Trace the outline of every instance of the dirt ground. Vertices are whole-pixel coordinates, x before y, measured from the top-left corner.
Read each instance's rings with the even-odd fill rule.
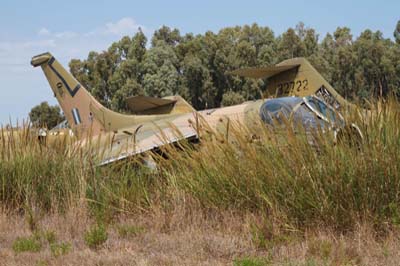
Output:
[[[268,238],[268,234],[261,237],[254,232],[254,217],[250,216],[239,218],[233,214],[225,214],[215,218],[206,218],[199,214],[166,216],[165,214],[137,215],[133,218],[122,218],[107,227],[108,239],[96,249],[89,248],[84,239],[85,233],[94,222],[86,216],[84,212],[76,211],[64,215],[52,215],[38,218],[35,223],[21,216],[0,214],[0,265],[105,265],[231,265],[255,266],[264,265],[399,265],[400,257],[400,242],[397,234],[392,233],[381,239],[377,239],[366,226],[360,226],[356,232],[344,236],[319,229],[299,237],[282,237]],[[32,230],[54,233],[56,243],[68,243],[69,249],[63,254],[54,254],[49,244],[42,241],[43,245],[38,252],[17,252],[13,246],[18,237],[28,237],[33,235]],[[135,234],[122,236],[117,229],[123,224],[139,229]]]

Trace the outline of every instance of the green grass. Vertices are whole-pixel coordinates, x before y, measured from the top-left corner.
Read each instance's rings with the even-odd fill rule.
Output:
[[[46,231],[42,232],[42,238],[46,240],[49,245],[50,243],[50,245],[56,242],[57,240],[57,239],[56,235],[54,231]]]
[[[17,253],[26,252],[39,252],[47,245],[49,246],[51,254],[56,257],[67,254],[71,248],[71,244],[65,242],[61,242],[57,243],[57,239],[56,235],[54,231],[42,231],[38,230],[33,232],[33,235],[29,237],[20,237],[15,240],[12,246],[13,250]],[[98,237],[97,232],[92,232],[91,238],[94,233],[94,238]],[[90,239],[90,241],[100,241],[97,239]]]
[[[35,266],[47,266],[50,264],[45,260],[37,260],[35,264]]]
[[[108,239],[108,235],[105,227],[101,225],[97,225],[92,227],[86,232],[84,236],[84,240],[86,244],[89,248],[96,249],[103,245],[107,240]]]
[[[345,142],[334,145],[330,134],[314,134],[314,145],[310,145],[307,138],[290,130],[275,134],[262,125],[253,125],[249,128],[231,123],[229,132],[208,134],[204,132],[202,136],[203,141],[194,148],[185,144],[182,150],[170,147],[165,150],[171,159],[156,157],[160,169],[154,171],[125,162],[103,167],[96,167],[89,153],[65,142],[61,142],[56,145],[40,146],[28,128],[12,133],[3,130],[0,135],[0,203],[6,210],[26,213],[34,230],[37,218],[31,210],[41,213],[58,212],[63,213],[72,207],[81,206],[83,198],[90,215],[99,223],[113,223],[120,214],[150,213],[154,210],[160,210],[166,213],[182,209],[198,208],[206,215],[227,210],[237,213],[261,214],[262,221],[254,232],[253,240],[261,247],[266,248],[270,242],[279,241],[279,234],[291,232],[301,232],[317,226],[321,226],[340,231],[348,231],[361,222],[368,222],[379,232],[398,225],[400,220],[400,129],[398,125],[400,118],[400,102],[390,99],[371,106],[371,114],[363,117],[355,112],[349,114],[349,118],[360,126],[365,136],[363,143],[357,146],[349,145]],[[93,233],[91,244],[103,241],[100,233]],[[123,229],[121,235],[136,235],[136,229]],[[187,206],[187,202],[195,203]],[[256,134],[256,138],[249,136]]]
[[[12,246],[12,248],[16,253],[27,252],[38,252],[41,250],[42,246],[41,242],[36,237],[32,236],[30,237],[20,237],[15,240]]]
[[[245,258],[235,259],[233,265],[236,266],[267,266],[272,264],[268,260],[264,258],[251,257],[247,257]]]
[[[59,243],[54,243],[50,244],[50,250],[52,255],[56,257],[63,256],[61,255],[66,255],[71,249],[71,244],[63,242]]]

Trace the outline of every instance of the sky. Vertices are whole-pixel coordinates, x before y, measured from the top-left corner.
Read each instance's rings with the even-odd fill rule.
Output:
[[[400,17],[400,0],[373,1],[369,0],[357,1],[342,0],[328,1],[318,0],[298,1],[258,1],[254,0],[238,1],[230,0],[172,1],[153,1],[115,0],[111,1],[93,0],[51,0],[0,0],[0,125],[13,124],[27,118],[31,108],[43,101],[47,101],[51,104],[57,104],[55,99],[41,69],[31,67],[30,62],[33,55],[49,51],[66,67],[72,58],[85,59],[90,51],[103,51],[113,42],[118,41],[122,36],[135,34],[140,26],[149,39],[153,32],[163,25],[179,29],[182,34],[189,33],[201,34],[209,30],[217,32],[224,27],[256,23],[262,26],[268,26],[278,35],[301,21],[308,27],[314,28],[322,39],[328,32],[333,33],[337,27],[348,26],[356,37],[365,29],[380,30],[386,38],[392,38],[395,26]]]

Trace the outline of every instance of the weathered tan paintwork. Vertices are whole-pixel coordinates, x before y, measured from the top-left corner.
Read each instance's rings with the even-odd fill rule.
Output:
[[[32,58],[31,65],[36,66],[41,66],[58,101],[71,127],[80,140],[81,145],[95,144],[101,147],[102,152],[99,156],[103,165],[112,162],[151,150],[167,143],[173,143],[182,139],[199,138],[199,121],[204,120],[212,130],[223,133],[229,126],[230,121],[248,124],[255,120],[259,115],[259,108],[265,100],[251,101],[238,105],[201,111],[196,111],[185,101],[179,96],[173,96],[166,99],[171,102],[147,98],[154,104],[159,105],[152,109],[150,104],[143,104],[137,108],[143,115],[129,115],[116,113],[104,107],[69,73],[63,67],[49,52]],[[267,91],[269,95],[281,96],[288,95],[304,96],[314,94],[322,88],[326,89],[335,100],[343,105],[348,104],[304,58],[296,58],[284,61],[277,65],[263,68],[251,68],[234,71],[233,74],[257,78],[268,78],[268,86]],[[74,108],[79,111],[81,123],[76,125],[72,112]],[[296,82],[300,81],[302,86],[307,79],[307,86],[301,90],[296,89]],[[71,88],[76,88],[80,86],[74,95],[70,93]],[[280,86],[287,83],[291,86],[282,90]],[[130,103],[137,102],[138,97]],[[175,106],[169,106],[173,101]]]
[[[165,114],[171,114],[186,113],[195,111],[192,106],[187,103],[182,97],[178,95],[170,96],[160,98],[145,96],[138,96],[128,97],[126,100],[129,110],[133,113],[138,115]]]
[[[350,106],[352,105],[348,102],[340,95],[336,91],[322,76],[305,58],[293,58],[281,62],[274,66],[255,68],[249,68],[239,69],[230,73],[244,77],[257,78],[264,78],[268,79],[268,84],[266,92],[266,97],[280,97],[289,95],[301,97],[315,94],[319,89],[323,88],[342,106]]]

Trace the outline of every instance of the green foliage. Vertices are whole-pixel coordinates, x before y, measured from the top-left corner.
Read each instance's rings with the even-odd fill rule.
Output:
[[[174,161],[171,170],[178,188],[193,196],[207,209],[222,209],[257,210],[268,213],[268,217],[275,217],[288,227],[301,228],[324,224],[338,230],[351,227],[359,221],[360,216],[369,221],[379,221],[375,227],[385,226],[383,221],[389,222],[396,212],[389,208],[393,203],[400,204],[395,188],[400,182],[400,176],[397,170],[398,164],[399,133],[395,122],[399,114],[398,103],[393,101],[379,108],[380,115],[374,111],[367,124],[360,116],[356,121],[362,128],[367,140],[358,149],[344,143],[333,147],[328,136],[322,135],[318,138],[318,152],[300,135],[293,137],[292,133],[285,133],[280,139],[275,133],[271,134],[262,127],[250,129],[250,132],[256,132],[262,140],[258,145],[248,145],[247,135],[231,125],[231,134],[236,138],[233,144],[215,142],[209,145],[203,143],[201,152],[186,155],[174,154]],[[259,242],[264,242],[265,235],[257,234],[263,237]]]
[[[91,52],[84,61],[73,59],[70,63],[70,71],[81,83],[87,87],[102,104],[115,110],[129,112],[124,98],[134,95],[143,95],[162,97],[179,93],[197,109],[212,108],[227,104],[226,98],[233,92],[242,95],[244,100],[260,99],[267,85],[263,80],[256,81],[229,75],[229,71],[239,68],[274,64],[286,59],[296,57],[307,57],[334,88],[348,99],[366,98],[389,95],[392,91],[399,96],[400,72],[400,23],[398,23],[394,34],[397,44],[391,40],[383,38],[382,33],[378,31],[365,30],[358,38],[354,38],[348,27],[338,27],[336,31],[321,38],[314,30],[300,22],[295,28],[291,28],[276,37],[271,29],[256,24],[223,28],[218,33],[208,32],[202,35],[186,34],[182,36],[179,30],[164,26],[154,32],[150,47],[146,49],[147,39],[141,30],[132,37],[126,36],[111,45],[107,50],[100,53]],[[235,104],[242,99],[235,96]]]
[[[43,232],[43,237],[48,243],[49,244],[54,244],[56,241],[57,240],[56,235],[54,231],[47,231]]]
[[[172,30],[168,27],[164,25],[161,28],[155,31],[152,40],[151,39],[152,46],[156,46],[159,41],[160,41],[164,42],[170,46],[174,46],[178,44],[181,40],[181,36],[179,31],[178,29],[174,29]]]
[[[396,25],[396,27],[394,32],[394,36],[395,40],[397,43],[398,44],[400,44],[400,20],[399,20]]]
[[[33,236],[29,237],[20,237],[16,239],[13,243],[12,247],[14,251],[14,252],[18,253],[23,252],[38,252],[41,250],[42,246],[40,240]]]
[[[56,257],[58,257],[67,254],[71,249],[71,244],[62,242],[60,243],[54,243],[50,244],[50,250],[52,255]]]
[[[264,258],[250,257],[244,257],[246,258],[235,259],[233,265],[236,266],[264,266],[271,265],[271,262],[268,260]]]
[[[76,150],[70,149],[70,145],[66,142],[62,141],[45,147],[40,145],[35,136],[28,127],[15,132],[11,131],[1,131],[0,154],[0,202],[11,208],[25,210],[27,214],[27,221],[30,228],[33,231],[37,230],[38,215],[33,211],[34,207],[46,211],[53,210],[63,212],[73,198],[78,197],[80,184],[86,178],[90,178],[89,165],[84,165],[81,159],[85,159],[87,155],[78,154]],[[83,171],[86,172],[82,177]]]
[[[242,95],[236,92],[228,91],[223,95],[221,103],[222,106],[229,106],[237,104],[243,103],[245,99],[244,98]]]
[[[36,261],[35,265],[38,266],[48,266],[49,264],[47,260],[44,260],[40,259]]]
[[[280,55],[279,60],[284,60],[290,58],[299,57],[304,56],[305,48],[299,35],[295,33],[295,29],[289,28],[286,32],[282,34],[281,38],[279,38],[278,45],[279,53]]]
[[[62,121],[64,117],[61,113],[59,106],[51,106],[46,102],[42,102],[42,103],[32,108],[29,114],[30,120],[33,124],[39,127],[40,127],[44,126],[48,128],[52,128]]]
[[[102,225],[96,225],[92,227],[85,233],[84,238],[85,242],[87,246],[93,249],[97,249],[98,248],[106,242],[108,238],[108,236],[106,228]]]
[[[159,41],[155,47],[147,52],[144,59],[143,64],[144,71],[143,82],[143,87],[146,94],[151,96],[162,97],[177,94],[179,87],[179,76],[176,68],[177,62],[177,58],[174,52],[172,47],[167,45],[164,41]]]
[[[17,238],[14,242],[12,247],[14,252],[18,253],[23,252],[39,252],[43,247],[46,242],[49,246],[52,255],[57,257],[63,255],[67,254],[71,248],[71,244],[62,242],[57,243],[56,235],[54,231],[35,231],[32,236],[28,237],[23,237]]]

